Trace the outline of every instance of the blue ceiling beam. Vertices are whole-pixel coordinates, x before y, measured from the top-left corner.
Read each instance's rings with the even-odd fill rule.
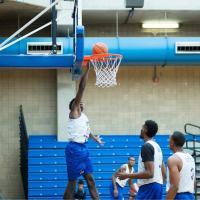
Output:
[[[20,68],[53,68],[51,69],[60,68],[68,68],[73,65],[74,60],[74,56],[71,54],[66,54],[62,55],[1,55],[0,58],[0,67],[4,67],[13,68],[13,67]]]

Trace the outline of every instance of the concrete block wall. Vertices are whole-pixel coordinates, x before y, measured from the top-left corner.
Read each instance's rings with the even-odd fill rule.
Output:
[[[1,110],[0,119],[0,168],[1,166],[0,175],[0,193],[2,193],[6,199],[23,199],[21,176],[19,169],[19,123],[18,119],[19,115],[19,105],[22,104],[24,109],[25,118],[27,123],[27,127],[28,131],[34,134],[51,134],[56,132],[56,111],[57,113],[56,104],[56,70],[19,70],[9,69],[11,70],[1,69],[0,72],[0,112]]]
[[[121,37],[134,37],[157,36],[182,37],[199,37],[200,33],[200,27],[197,23],[196,25],[187,24],[181,25],[179,29],[175,30],[149,30],[151,29],[145,30],[141,28],[141,24],[126,24],[125,25],[123,21],[121,21],[118,28],[118,35]],[[116,31],[115,16],[113,18],[113,23],[107,24],[87,24],[83,16],[83,24],[85,27],[86,33],[86,37],[116,37],[117,35]],[[14,22],[12,21],[6,21],[6,22],[0,19],[0,27],[1,31],[0,33],[0,37],[8,37],[16,31],[18,27],[17,28],[17,18]],[[43,25],[49,21],[45,19],[42,20],[38,22],[36,22],[24,31],[22,35],[21,36]],[[52,28],[48,27],[47,28],[35,34],[34,33],[34,37],[50,37],[51,33],[51,29]],[[19,27],[22,27],[26,22],[30,20],[31,19],[25,19],[25,17],[21,19],[20,25]],[[67,33],[66,36],[68,36]]]
[[[192,25],[186,24],[188,25],[181,25],[180,29],[175,30],[175,29],[170,30],[166,30],[150,29],[145,30],[141,28],[141,24],[122,24],[122,21],[119,25],[118,29],[118,33],[119,37],[146,37],[150,36],[151,37],[155,36],[160,37],[158,36],[178,37],[199,37],[200,33],[200,26],[198,25]],[[114,23],[114,20],[112,24],[86,24],[85,27],[86,33],[86,37],[116,37],[117,35],[115,21]],[[83,19],[83,25],[84,23],[84,17]]]
[[[146,119],[153,119],[157,121],[159,125],[159,133],[169,133],[175,130],[179,130],[183,131],[184,124],[188,122],[200,124],[199,116],[200,112],[199,101],[200,103],[200,68],[196,67],[174,67],[158,68],[158,74],[160,78],[160,83],[152,83],[152,75],[153,69],[148,67],[121,67],[118,73],[118,86],[113,88],[107,88],[103,89],[95,87],[95,76],[92,68],[84,96],[85,112],[89,118],[92,130],[98,134],[126,134],[139,133],[142,125]],[[43,134],[56,134],[57,127],[56,120],[57,107],[56,96],[56,70],[11,70],[0,69],[0,106],[1,110],[0,119],[0,164],[1,168],[0,173],[0,190],[6,198],[14,198],[19,199],[23,197],[21,181],[21,176],[19,170],[19,144],[18,107],[21,103],[24,107],[24,112],[27,124],[28,132],[36,135]]]
[[[111,133],[116,134],[126,134],[139,133],[145,120],[152,119],[158,122],[159,126],[159,133],[170,133],[174,130],[178,130],[183,131],[184,124],[188,122],[200,124],[199,116],[200,112],[199,101],[200,103],[200,69],[197,67],[174,67],[158,68],[158,74],[160,81],[155,84],[152,80],[153,69],[148,67],[135,67],[131,68],[125,67],[121,67],[118,73],[118,87],[101,89],[94,86],[95,80],[93,73],[91,73],[84,98],[85,106],[85,112],[87,113],[90,120],[91,126],[95,133],[102,133],[107,134]]]

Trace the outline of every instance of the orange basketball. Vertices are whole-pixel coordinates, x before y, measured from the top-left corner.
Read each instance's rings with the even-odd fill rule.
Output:
[[[108,48],[106,44],[101,42],[97,42],[99,43],[95,43],[92,49],[92,54],[101,54],[108,53]]]

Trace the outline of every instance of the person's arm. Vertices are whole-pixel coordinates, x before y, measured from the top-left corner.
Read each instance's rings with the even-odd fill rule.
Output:
[[[170,185],[169,189],[166,196],[166,200],[170,200],[174,199],[178,190],[179,183],[180,179],[180,172],[179,172],[177,159],[173,157],[170,157],[168,160],[169,177]]]
[[[118,191],[116,181],[116,174],[120,172],[123,172],[125,168],[124,169],[124,165],[123,165],[119,168],[121,169],[116,170],[118,171],[116,172],[112,175],[112,181],[114,189],[113,194],[114,192],[114,197],[118,197]]]
[[[136,173],[129,174],[123,173],[118,173],[117,176],[121,179],[131,178],[132,179],[148,179],[153,178],[154,174],[154,149],[152,145],[147,143],[148,144],[144,144],[141,150],[141,155],[143,163],[144,161],[145,171]]]
[[[133,179],[148,179],[153,178],[154,174],[154,162],[146,162],[144,163],[145,167],[145,171],[143,172],[129,174],[127,173],[117,173],[117,177],[119,177],[119,179],[123,180],[128,178]]]
[[[163,161],[161,169],[162,171],[163,182],[165,182],[167,177],[166,176],[166,170],[164,162]]]
[[[134,183],[133,185],[133,180],[131,179],[129,179],[128,182],[130,189],[131,190],[135,192],[133,193],[137,193],[137,188],[136,190]]]
[[[91,130],[90,127],[89,122],[88,120],[87,127],[87,137],[91,138],[92,140],[100,144],[101,145],[105,144],[104,143],[102,140],[102,139],[98,134],[97,136],[93,135]]]
[[[73,103],[71,112],[70,114],[72,118],[76,118],[80,116],[81,111],[80,109],[80,105],[83,95],[86,85],[88,78],[89,72],[90,66],[89,68],[89,64],[88,62],[87,67],[84,73],[81,78],[79,85],[78,91],[76,95],[75,99]]]
[[[116,183],[116,174],[115,172],[112,176],[112,181],[114,189],[113,194],[114,192],[114,197],[117,197],[118,195],[118,191]]]
[[[134,187],[132,179],[129,179],[128,182],[130,188],[133,189],[134,189]]]
[[[92,140],[93,138],[93,140],[101,145],[105,144],[104,143],[102,140],[102,139],[99,135],[95,136],[91,133],[90,132],[89,136]]]
[[[153,178],[154,174],[154,162],[150,161],[151,162],[144,162],[145,170],[146,171],[135,173],[129,174],[128,178],[135,179],[148,179]]]

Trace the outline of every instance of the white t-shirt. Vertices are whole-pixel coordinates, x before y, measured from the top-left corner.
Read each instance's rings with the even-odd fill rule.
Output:
[[[155,183],[163,184],[162,169],[163,156],[162,153],[160,146],[154,141],[153,140],[149,140],[143,145],[152,145],[151,148],[153,147],[154,151],[154,159],[153,157],[154,163],[154,174],[153,178],[147,179],[138,179],[138,183],[139,185],[143,185],[152,183],[157,182]],[[144,162],[142,160],[141,154],[140,154],[138,162],[138,172],[144,172],[145,170]]]
[[[122,180],[120,180],[117,176],[116,180],[116,184],[117,182],[121,187],[125,187],[126,184],[129,179],[129,178]],[[133,167],[132,166],[131,172],[129,170],[128,164],[124,164],[119,168],[122,169],[122,168],[126,170],[124,172],[126,173],[133,173],[134,171]]]
[[[68,118],[67,129],[69,141],[71,141],[79,143],[83,143],[87,142],[88,138],[89,138],[90,130],[89,121],[87,117],[84,113],[81,113],[80,117],[75,119]]]
[[[185,192],[194,193],[194,189],[195,173],[195,164],[194,159],[190,154],[182,152],[176,152],[173,156],[175,155],[176,156],[181,159],[183,164],[180,173],[180,180],[177,193],[183,193]],[[167,190],[168,190],[170,185],[169,180],[169,173],[167,173]]]

